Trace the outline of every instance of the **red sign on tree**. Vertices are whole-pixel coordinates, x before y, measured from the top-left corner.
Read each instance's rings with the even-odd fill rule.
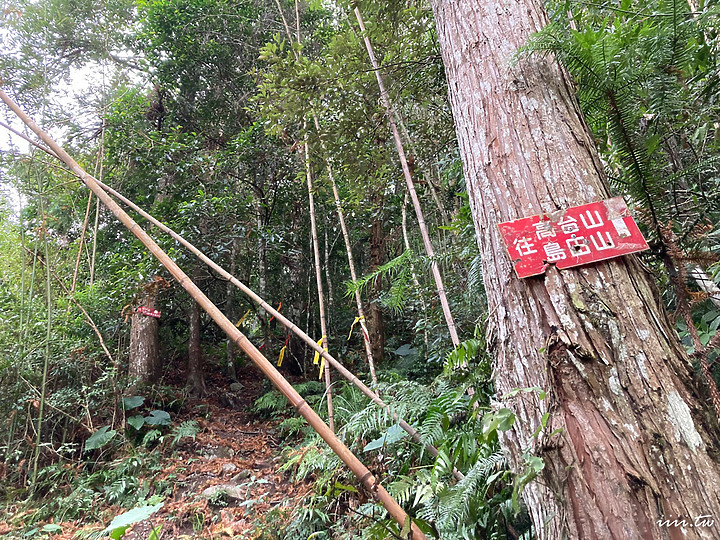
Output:
[[[140,314],[156,318],[160,318],[161,316],[161,312],[155,309],[153,309],[143,306],[141,306],[137,308],[137,312]]]
[[[544,273],[550,263],[561,269],[578,266],[648,249],[648,245],[621,196],[610,199],[567,209],[553,214],[538,215],[498,224],[502,236],[518,277],[523,278]]]

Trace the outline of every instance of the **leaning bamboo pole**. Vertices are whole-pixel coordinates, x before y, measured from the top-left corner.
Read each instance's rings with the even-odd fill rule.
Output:
[[[433,457],[437,458],[439,454],[437,448],[428,443],[424,443],[419,432],[404,420],[385,403],[380,396],[366,385],[355,375],[327,351],[317,344],[315,340],[273,307],[246,285],[240,281],[232,274],[216,263],[178,233],[158,220],[117,191],[101,182],[96,180],[99,186],[162,231],[170,236],[187,249],[212,269],[239,289],[247,296],[263,308],[286,328],[301,339],[311,348],[321,356],[345,378],[359,389],[376,405],[389,413],[391,417],[403,430],[407,432],[416,443],[424,445],[425,450]],[[28,142],[57,159],[61,159],[50,149],[21,134],[17,134]],[[453,476],[460,481],[464,476],[459,470],[453,468]]]
[[[439,267],[436,261],[433,246],[428,232],[423,213],[416,191],[401,137],[396,123],[396,111],[384,83],[375,54],[367,33],[361,13],[356,6],[354,12],[362,33],[365,46],[378,82],[381,98],[389,125],[391,129],[409,194],[413,203],[426,253],[430,260],[431,268],[443,312],[453,345],[457,347],[460,343],[455,324],[448,301]]]
[[[328,349],[327,327],[321,265],[320,259],[314,198],[308,138],[306,133],[304,145],[306,177],[309,201],[309,208],[311,225],[312,245],[313,249],[318,301],[321,330],[321,344],[326,353]],[[332,403],[332,388],[330,370],[330,366],[325,366],[324,357],[320,365],[320,370],[324,372],[329,425],[331,430],[335,432],[334,419],[334,413]]]
[[[207,297],[197,286],[139,225],[102,189],[95,179],[79,166],[76,161],[29,117],[18,106],[1,88],[0,99],[44,142],[123,224],[165,267],[177,281],[220,327],[249,357],[294,406],[298,412],[351,470],[376,500],[380,501],[400,527],[406,527],[410,523],[412,539],[426,539],[423,533],[373,475],[330,429],[290,384],[263,355]]]

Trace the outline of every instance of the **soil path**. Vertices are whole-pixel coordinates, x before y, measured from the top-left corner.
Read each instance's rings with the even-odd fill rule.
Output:
[[[278,470],[281,464],[280,455],[285,446],[276,434],[279,420],[268,420],[253,412],[254,401],[267,391],[263,375],[255,367],[245,366],[239,374],[239,383],[232,386],[220,375],[208,380],[209,395],[199,399],[188,399],[179,413],[172,415],[173,426],[189,421],[196,421],[200,430],[193,439],[186,436],[174,446],[168,441],[149,451],[159,455],[160,463],[138,481],[140,485],[163,486],[163,507],[149,519],[135,524],[121,537],[126,540],[191,540],[231,538],[238,539],[277,539],[282,522],[286,521],[312,488],[308,482],[295,483],[288,475]],[[95,516],[85,516],[83,520],[59,523],[61,531],[50,535],[55,540],[74,540],[78,538],[94,538],[109,524],[113,517],[125,513],[127,509],[102,505],[97,508]],[[0,522],[0,539],[20,538],[6,522]],[[152,488],[147,497],[156,494]],[[153,535],[153,530],[159,530],[159,535]],[[35,524],[38,529],[45,524]]]
[[[176,421],[196,420],[201,430],[194,439],[184,438],[172,456],[163,459],[163,470],[156,479],[170,481],[175,485],[171,496],[166,498],[164,507],[150,521],[139,524],[124,538],[131,540],[146,540],[153,527],[162,526],[160,538],[186,539],[225,538],[255,538],[266,527],[276,528],[277,524],[267,523],[268,512],[277,508],[276,516],[289,513],[311,489],[310,485],[293,483],[284,473],[278,471],[283,444],[276,436],[277,421],[260,418],[252,412],[254,401],[263,394],[263,375],[253,367],[245,367],[239,375],[240,386],[233,385],[234,392],[218,380],[207,381],[210,395],[200,400],[189,400]]]

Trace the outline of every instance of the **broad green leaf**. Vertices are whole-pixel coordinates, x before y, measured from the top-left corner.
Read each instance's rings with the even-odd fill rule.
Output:
[[[363,451],[367,452],[381,448],[389,444],[396,442],[408,434],[398,425],[392,425],[383,436],[369,443],[365,446]]]
[[[140,396],[129,397],[123,398],[122,403],[124,410],[131,410],[140,406],[144,404],[145,398]]]
[[[116,430],[111,430],[109,426],[104,426],[91,435],[87,440],[85,444],[85,451],[88,451],[101,448],[107,444],[116,434]]]
[[[55,524],[48,524],[42,527],[41,532],[54,533],[58,533],[62,531],[62,529],[59,525]]]
[[[164,504],[162,502],[158,504],[150,506],[141,506],[119,515],[115,517],[107,527],[103,530],[102,534],[106,534],[110,533],[111,538],[120,538],[123,536],[113,536],[116,531],[123,528],[126,530],[129,526],[147,519],[156,512],[161,509]],[[124,534],[124,529],[121,533]]]
[[[127,423],[137,430],[141,429],[144,424],[145,424],[145,420],[143,416],[139,415],[138,415],[127,418]]]
[[[504,408],[497,411],[488,413],[482,417],[482,431],[483,435],[488,436],[494,431],[508,431],[513,425],[515,420],[515,416],[513,412],[506,408]]]
[[[150,415],[144,418],[145,422],[150,425],[169,425],[171,422],[170,418],[170,414],[165,411],[159,410],[155,410],[150,413]]]

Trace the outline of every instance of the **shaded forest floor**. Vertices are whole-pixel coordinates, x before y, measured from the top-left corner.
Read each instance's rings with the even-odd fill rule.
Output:
[[[161,527],[158,539],[275,538],[279,527],[311,490],[311,483],[297,483],[280,470],[280,454],[285,446],[275,436],[278,421],[260,417],[253,410],[254,401],[263,394],[263,375],[253,367],[246,366],[239,375],[240,388],[231,391],[227,382],[220,378],[208,381],[209,395],[201,399],[189,399],[173,420],[175,424],[192,419],[198,422],[201,431],[193,438],[183,438],[177,446],[151,450],[162,452],[159,463],[149,474],[154,484],[169,482],[173,489],[165,495],[163,507],[149,519],[130,527],[123,538],[130,540],[156,539],[152,534],[153,528]],[[54,539],[63,540],[93,537],[92,533],[104,529],[113,516],[127,511],[119,507],[101,507],[95,515],[76,522],[57,523],[63,531],[49,536]],[[0,538],[19,538],[28,536],[16,533],[20,515],[15,517],[13,527],[7,522],[0,522]],[[34,537],[49,537],[43,534]],[[98,522],[104,516],[110,517]]]

